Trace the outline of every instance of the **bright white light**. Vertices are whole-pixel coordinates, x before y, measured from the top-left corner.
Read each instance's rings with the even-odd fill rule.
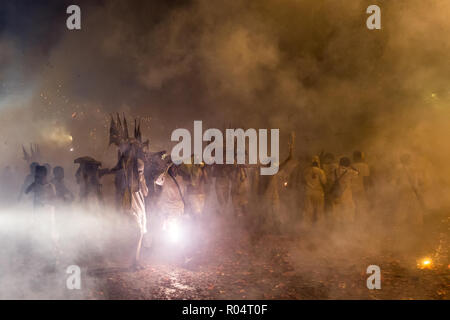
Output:
[[[165,230],[168,238],[171,242],[176,243],[180,241],[181,237],[181,229],[178,220],[174,219],[169,219],[166,224],[165,226]]]
[[[73,152],[74,150],[73,146],[72,148],[69,149],[70,152]]]

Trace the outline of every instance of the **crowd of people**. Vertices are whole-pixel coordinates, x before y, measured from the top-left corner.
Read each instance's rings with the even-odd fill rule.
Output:
[[[363,151],[354,151],[352,157],[343,156],[338,159],[331,153],[324,153],[311,157],[293,158],[291,149],[288,157],[280,166],[280,171],[275,176],[259,176],[259,166],[237,165],[173,164],[166,153],[154,153],[136,161],[135,171],[126,171],[122,164],[110,169],[102,169],[99,161],[89,157],[78,158],[74,162],[80,164],[74,179],[79,186],[78,198],[66,186],[63,166],[52,167],[48,164],[41,165],[36,162],[30,163],[30,170],[19,192],[19,201],[24,201],[24,196],[32,194],[34,211],[43,233],[49,234],[55,244],[58,237],[58,216],[70,205],[78,203],[91,211],[93,202],[97,212],[105,207],[101,181],[102,177],[109,174],[115,174],[116,200],[115,205],[120,212],[126,212],[138,228],[132,265],[139,269],[139,258],[144,235],[151,233],[147,238],[154,238],[158,228],[163,229],[169,226],[171,219],[189,215],[199,222],[218,215],[239,223],[252,234],[258,237],[267,234],[280,234],[286,231],[300,232],[326,228],[341,230],[360,222],[372,219],[379,205],[388,213],[391,223],[422,225],[424,210],[423,193],[426,187],[424,175],[415,167],[409,154],[401,155],[394,175],[374,175],[371,166],[367,163]],[[2,178],[2,185],[9,177],[5,168]],[[136,183],[130,182],[130,175],[136,175]],[[119,156],[119,163],[125,159]]]

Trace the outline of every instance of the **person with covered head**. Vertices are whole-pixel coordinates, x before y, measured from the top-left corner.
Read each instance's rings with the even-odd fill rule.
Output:
[[[310,165],[304,170],[303,175],[305,186],[305,190],[304,194],[305,198],[304,203],[304,213],[303,218],[306,226],[312,226],[314,222],[321,223],[323,219],[324,215],[324,187],[327,181],[325,172],[320,168],[320,162],[319,157],[315,156],[312,160]]]

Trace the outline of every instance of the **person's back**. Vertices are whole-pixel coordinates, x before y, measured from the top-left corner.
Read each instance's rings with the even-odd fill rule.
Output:
[[[314,157],[311,165],[304,170],[303,175],[305,186],[303,219],[306,226],[311,226],[314,222],[321,223],[323,219],[324,213],[324,186],[327,182],[325,173],[319,166],[319,157]]]
[[[334,199],[333,204],[333,214],[335,218],[338,223],[349,222],[353,222],[355,215],[355,205],[353,199],[353,195],[352,188],[353,180],[359,175],[358,171],[354,169],[350,166],[351,164],[350,159],[346,157],[340,158],[339,166],[335,172],[335,183],[338,183],[339,190],[339,195]]]
[[[340,188],[342,189],[342,193],[341,200],[348,200],[352,199],[352,188],[353,182],[358,175],[359,175],[358,171],[357,171],[349,166],[344,166],[340,165],[336,170],[336,178],[334,178],[339,180]]]
[[[80,166],[76,173],[76,180],[80,187],[80,199],[86,204],[94,211],[99,210],[101,205],[103,202],[102,189],[101,191],[102,186],[99,180],[101,173],[103,169],[99,169],[101,163],[92,159],[87,159],[86,162],[83,158],[81,162],[79,160]],[[109,170],[104,169],[106,173]],[[121,200],[117,203],[122,203]]]
[[[328,163],[323,163],[322,168],[325,173],[327,180],[332,181],[333,181],[333,176],[335,171],[338,167],[338,166],[335,162],[332,162]]]
[[[64,181],[59,179],[53,178],[50,182],[54,185],[56,193],[56,197],[60,200],[64,201],[65,196],[68,190],[67,189],[65,185]]]

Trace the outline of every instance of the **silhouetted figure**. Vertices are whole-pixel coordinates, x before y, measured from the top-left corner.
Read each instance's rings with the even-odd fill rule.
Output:
[[[75,174],[77,183],[80,187],[80,194],[79,192],[80,201],[89,205],[94,205],[94,209],[103,203],[102,186],[100,182],[100,178],[110,170],[106,169],[100,169],[102,163],[90,157],[82,157],[76,159],[73,163],[78,163],[80,166]]]
[[[24,194],[27,188],[34,182],[35,176],[35,170],[36,168],[39,164],[36,162],[32,162],[29,167],[30,168],[30,172],[29,173],[26,177],[24,183],[22,184],[18,199],[18,201],[21,201]]]
[[[47,181],[47,171],[46,167],[37,165],[35,171],[35,180],[25,191],[26,194],[32,192],[34,197],[33,206],[34,204],[34,211],[32,217],[32,241],[31,241],[34,253],[44,262],[46,268],[54,268],[54,263],[56,263],[58,234],[56,229],[55,218],[55,210],[54,203],[56,196],[55,187]]]
[[[51,182],[55,187],[56,194],[56,198],[57,202],[61,205],[68,204],[72,203],[74,200],[74,196],[72,192],[66,187],[64,180],[65,175],[64,172],[64,168],[58,166],[53,169],[53,178]]]

